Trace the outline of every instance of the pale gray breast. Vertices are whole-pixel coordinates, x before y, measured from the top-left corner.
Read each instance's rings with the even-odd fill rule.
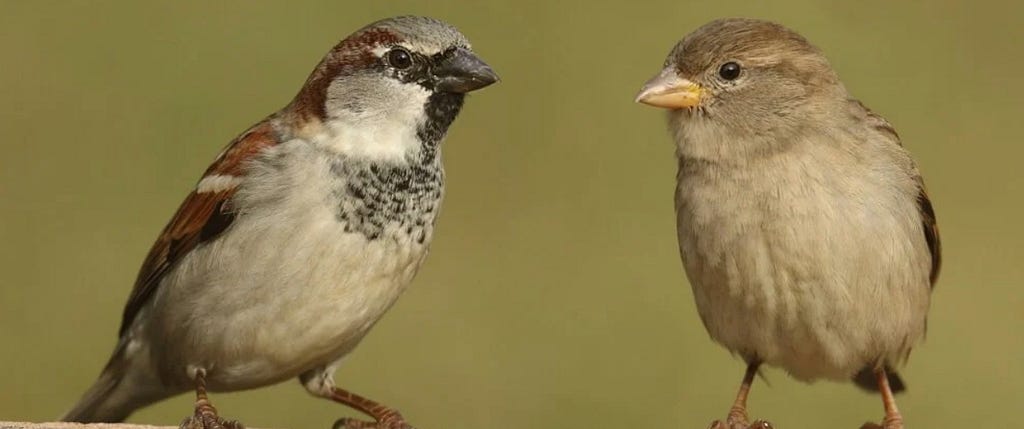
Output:
[[[757,355],[810,377],[830,373],[808,363],[815,360],[786,350],[816,350],[808,356],[827,356],[852,368],[862,363],[856,359],[861,353],[887,353],[917,338],[927,305],[927,254],[914,199],[912,177],[883,153],[868,154],[855,148],[843,151],[820,140],[796,142],[793,150],[733,166],[685,159],[680,164],[677,202],[680,248],[700,313],[711,335],[731,349]],[[892,315],[885,325],[889,333],[868,332],[865,318]],[[850,368],[840,365],[832,375],[841,374]],[[788,340],[805,345],[791,349]]]

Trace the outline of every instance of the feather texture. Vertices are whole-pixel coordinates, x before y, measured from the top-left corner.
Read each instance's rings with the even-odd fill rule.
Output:
[[[124,335],[141,308],[153,294],[163,278],[181,258],[197,246],[215,238],[229,227],[234,217],[229,201],[237,188],[236,184],[210,192],[202,192],[198,188],[189,194],[160,234],[145,258],[124,310],[119,335]],[[266,149],[279,143],[269,121],[264,121],[249,129],[231,142],[216,159],[203,175],[204,179],[212,176],[237,177],[244,174],[244,165]]]

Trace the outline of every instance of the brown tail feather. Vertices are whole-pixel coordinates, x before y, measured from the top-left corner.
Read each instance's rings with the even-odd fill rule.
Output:
[[[102,422],[107,423],[121,422],[137,409],[173,395],[178,392],[169,391],[161,386],[157,381],[145,375],[147,371],[134,370],[124,355],[124,341],[118,346],[110,360],[97,380],[83,395],[76,405],[62,417],[61,421],[88,423]]]

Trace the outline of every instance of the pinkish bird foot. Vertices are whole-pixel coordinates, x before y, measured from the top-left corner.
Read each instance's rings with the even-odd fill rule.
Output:
[[[399,412],[389,407],[340,388],[332,386],[324,389],[325,397],[353,408],[371,417],[374,421],[367,421],[351,418],[341,418],[334,423],[333,429],[415,429],[407,423]]]
[[[197,413],[183,420],[178,429],[245,429],[244,425],[237,421],[233,420],[226,420],[215,415],[210,415],[206,413]]]
[[[206,385],[206,372],[203,368],[196,371],[194,378],[196,395],[193,415],[185,419],[179,426],[180,429],[244,429],[244,427],[240,422],[232,420],[226,420],[220,417],[216,409],[210,401],[207,394]]]
[[[764,420],[758,420],[752,423],[748,424],[744,418],[743,420],[735,419],[731,416],[725,423],[719,420],[714,421],[708,429],[773,429],[773,426],[768,422]]]
[[[896,405],[892,389],[890,388],[887,372],[883,367],[875,370],[876,381],[882,397],[885,410],[885,416],[882,421],[881,425],[871,422],[863,424],[860,429],[904,429],[902,416]]]
[[[901,418],[897,416],[896,418],[890,418],[888,417],[883,420],[881,425],[876,423],[870,422],[863,424],[860,429],[905,429]]]
[[[746,403],[750,388],[757,373],[759,366],[758,361],[752,360],[748,365],[742,382],[733,405],[730,409],[726,421],[715,420],[708,429],[773,429],[773,426],[768,422],[764,420],[758,420],[752,423],[748,423],[749,419],[746,410]]]
[[[368,421],[351,418],[344,418],[337,420],[334,424],[332,429],[416,429],[409,424],[399,415],[397,413],[379,421]]]

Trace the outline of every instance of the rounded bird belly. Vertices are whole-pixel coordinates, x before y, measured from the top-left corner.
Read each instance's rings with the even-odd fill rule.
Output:
[[[187,374],[195,368],[205,368],[210,390],[238,390],[271,384],[291,378],[309,369],[335,361],[351,350],[394,302],[412,278],[426,252],[426,245],[385,235],[372,240],[358,233],[345,233],[343,224],[330,217],[310,220],[304,227],[285,230],[263,228],[256,222],[236,224],[223,238],[199,250],[170,275],[153,308],[160,314],[152,321],[164,341],[153,350],[163,378],[174,378],[176,384],[191,385]]]
[[[820,378],[849,379],[858,371],[877,362],[900,363],[923,334],[929,296],[926,262],[918,260],[914,242],[903,226],[882,219],[869,226],[852,222],[837,225],[826,218],[809,217],[796,227],[759,219],[749,224],[718,225],[711,228],[716,234],[689,235],[681,224],[681,248],[700,316],[713,339],[747,359],[781,367],[802,381]],[[717,222],[736,222],[735,218],[723,216]]]

